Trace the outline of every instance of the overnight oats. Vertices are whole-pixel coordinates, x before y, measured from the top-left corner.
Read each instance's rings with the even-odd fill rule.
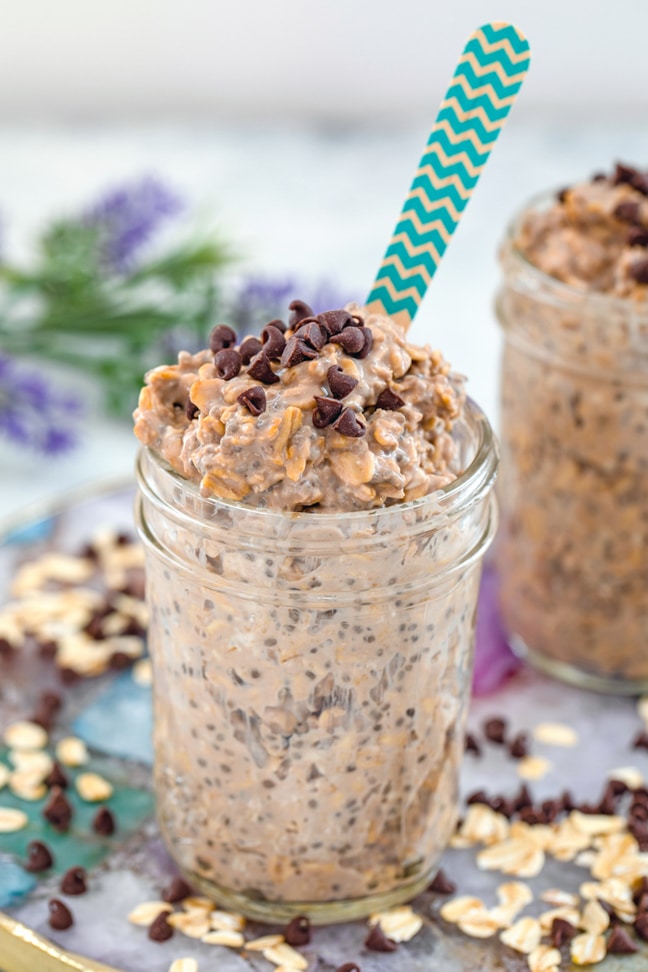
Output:
[[[592,688],[631,693],[648,689],[648,272],[648,175],[620,164],[610,176],[600,175],[531,204],[513,224],[502,248],[504,282],[498,298],[498,314],[505,333],[501,405],[502,474],[500,479],[502,519],[498,548],[502,609],[516,649],[553,674]]]
[[[151,611],[150,644],[155,670],[155,773],[159,823],[168,847],[187,878],[204,893],[253,917],[274,921],[305,913],[316,921],[346,920],[407,899],[426,885],[454,828],[481,561],[496,526],[492,488],[498,459],[488,423],[438,352],[412,345],[392,319],[353,306],[314,316],[307,305],[293,300],[288,327],[276,320],[240,342],[224,324],[213,330],[209,349],[148,373],[136,415],[136,433],[146,447],[139,458],[139,527],[147,548],[147,587]]]

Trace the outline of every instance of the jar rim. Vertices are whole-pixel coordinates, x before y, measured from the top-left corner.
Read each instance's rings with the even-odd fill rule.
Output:
[[[237,501],[202,495],[198,483],[188,479],[176,470],[154,449],[143,447],[138,454],[137,467],[140,484],[146,478],[142,466],[145,454],[153,461],[156,467],[179,487],[216,511],[249,512],[251,518],[270,525],[288,522],[314,525],[314,521],[323,526],[353,523],[354,519],[360,519],[365,523],[388,524],[391,519],[401,517],[409,512],[425,511],[427,522],[436,515],[446,515],[451,511],[477,502],[492,486],[496,475],[499,457],[496,438],[486,415],[471,398],[467,396],[464,415],[478,435],[474,454],[467,466],[452,482],[416,499],[387,506],[362,510],[325,512],[280,510],[250,505]],[[176,515],[186,516],[176,509]]]
[[[631,315],[648,321],[648,300],[643,304],[639,304],[631,298],[584,289],[562,281],[536,266],[528,258],[515,244],[523,218],[531,211],[539,209],[555,199],[559,189],[555,188],[536,193],[517,210],[507,224],[500,250],[500,261],[506,270],[507,261],[517,267],[553,295],[555,299],[572,304],[579,302],[600,310],[602,313],[616,311],[626,316]]]

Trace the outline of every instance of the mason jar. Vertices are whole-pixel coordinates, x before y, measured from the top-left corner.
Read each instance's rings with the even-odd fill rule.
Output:
[[[221,904],[266,922],[307,914],[315,923],[348,920],[411,898],[427,885],[456,824],[458,775],[471,674],[476,606],[482,559],[496,527],[493,487],[498,455],[486,417],[470,401],[454,432],[461,475],[449,485],[425,497],[387,508],[333,514],[279,512],[206,497],[149,449],[139,455],[138,527],[145,546],[154,688],[155,787],[160,828],[169,851],[191,884]]]
[[[552,196],[537,199],[510,225],[500,253],[504,279],[497,300],[497,313],[505,336],[501,372],[501,472],[499,483],[501,525],[497,548],[503,618],[515,650],[543,670],[566,681],[602,691],[632,694],[648,691],[648,304],[583,290],[554,279],[532,265],[516,247],[520,223],[529,210],[551,204]]]

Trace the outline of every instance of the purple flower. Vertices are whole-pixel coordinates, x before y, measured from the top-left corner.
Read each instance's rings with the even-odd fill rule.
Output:
[[[287,321],[288,315],[288,304],[295,298],[303,299],[311,306],[316,314],[331,309],[342,307],[351,300],[355,298],[347,292],[343,292],[328,280],[322,280],[314,286],[298,282],[294,277],[286,277],[275,280],[259,277],[251,277],[244,281],[233,303],[230,322],[239,334],[256,333],[272,318],[280,318]]]
[[[177,214],[183,208],[180,199],[155,178],[148,176],[137,181],[114,189],[105,194],[90,210],[86,217],[86,223],[99,231],[101,254],[107,267],[116,272],[127,272],[132,266],[137,252],[151,237],[160,224],[169,217]]]
[[[492,693],[512,674],[520,667],[521,663],[509,647],[498,607],[498,577],[494,568],[487,565],[484,570],[480,590],[477,614],[475,659],[472,689],[473,696],[483,696]]]
[[[53,388],[40,372],[26,371],[16,365],[15,360],[0,353],[0,434],[13,443],[54,456],[69,450],[76,444],[76,431],[74,424],[81,408],[80,402],[68,393]]]

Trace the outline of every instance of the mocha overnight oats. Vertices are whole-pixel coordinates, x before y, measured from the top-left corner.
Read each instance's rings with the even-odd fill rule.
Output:
[[[354,306],[315,316],[302,302],[292,302],[289,328],[277,320],[263,327],[260,338],[238,338],[223,324],[212,332],[210,349],[149,373],[136,416],[136,433],[149,448],[140,455],[139,527],[146,543],[151,648],[155,672],[155,735],[158,817],[168,846],[186,875],[205,892],[256,917],[279,918],[306,911],[315,920],[342,920],[409,897],[427,883],[454,827],[481,558],[494,530],[492,487],[497,459],[487,422],[437,351],[412,345],[393,320]]]
[[[593,687],[632,692],[648,687],[648,296],[648,175],[620,164],[610,176],[599,175],[530,206],[513,225],[501,251],[505,280],[498,299],[499,317],[506,335],[502,371],[502,522],[498,551],[505,621],[519,649],[555,674]]]

